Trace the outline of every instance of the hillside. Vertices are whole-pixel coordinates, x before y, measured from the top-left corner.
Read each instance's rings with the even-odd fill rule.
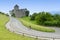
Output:
[[[22,22],[22,24],[29,28],[39,31],[46,32],[55,32],[55,30],[44,26],[38,25],[37,26],[36,21],[30,21],[30,18],[28,17],[24,17],[22,18],[18,18],[18,20]],[[31,26],[31,27],[30,28],[30,26]]]
[[[5,28],[5,24],[8,22],[9,18],[6,16],[2,14],[0,14],[0,40],[34,40],[36,39],[32,38],[20,35],[13,33],[9,31]]]

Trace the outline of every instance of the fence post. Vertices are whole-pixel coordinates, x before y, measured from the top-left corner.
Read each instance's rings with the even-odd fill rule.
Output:
[[[38,36],[36,36],[36,39],[38,39]]]
[[[31,26],[28,27],[31,29]]]
[[[23,35],[24,37],[24,32]]]
[[[53,40],[55,40],[54,37]]]

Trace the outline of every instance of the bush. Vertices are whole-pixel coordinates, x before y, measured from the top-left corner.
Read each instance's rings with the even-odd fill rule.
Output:
[[[38,12],[40,13],[35,13],[31,15],[31,20],[37,21],[35,22],[40,25],[51,26],[60,26],[60,15],[59,14],[55,14],[53,15],[48,12]]]
[[[55,22],[53,21],[46,21],[45,20],[44,25],[49,26],[47,25],[51,26],[54,26],[55,24]]]
[[[15,14],[13,12],[11,16],[15,17]]]
[[[37,14],[38,13],[34,13],[33,15],[32,13],[30,20],[35,20],[35,18]]]
[[[29,11],[24,12],[26,13],[26,16],[29,16]]]
[[[58,27],[60,27],[60,21],[58,21],[57,24]]]
[[[26,19],[20,18],[18,19],[27,27],[38,31],[49,32],[55,32],[55,30],[53,29],[48,28],[44,26],[37,25],[33,23],[29,22],[31,21],[26,21]],[[30,28],[30,26],[31,26],[31,27]]]

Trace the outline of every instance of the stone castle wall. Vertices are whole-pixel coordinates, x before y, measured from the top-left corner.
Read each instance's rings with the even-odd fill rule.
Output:
[[[16,5],[13,10],[12,13],[14,13],[16,17],[21,17],[26,16],[26,13],[24,13],[28,10],[26,9],[19,9],[19,6]]]

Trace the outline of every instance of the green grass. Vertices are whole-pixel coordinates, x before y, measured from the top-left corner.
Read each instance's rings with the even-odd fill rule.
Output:
[[[27,17],[22,17],[24,18],[18,18],[18,20],[20,20],[26,27],[31,28],[29,27],[30,25],[32,29],[45,32],[55,32],[55,30],[49,28],[44,26],[37,25],[36,22],[37,21],[32,21],[28,20],[31,18]]]
[[[29,37],[24,36],[16,34],[11,32],[5,28],[5,25],[9,19],[7,16],[0,14],[0,40],[36,40],[36,39]]]

